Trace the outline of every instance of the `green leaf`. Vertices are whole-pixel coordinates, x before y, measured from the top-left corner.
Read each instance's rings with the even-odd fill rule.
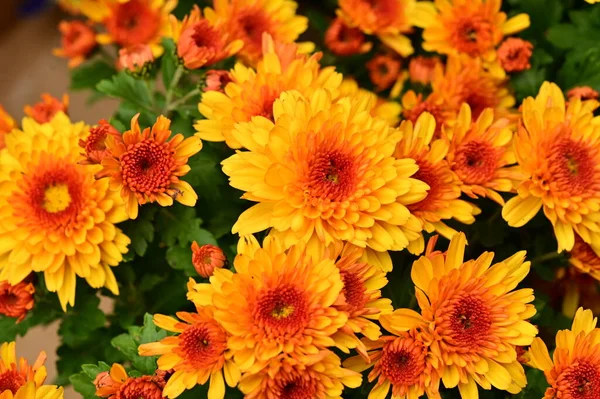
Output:
[[[551,27],[547,33],[547,37],[548,41],[558,48],[563,49],[569,49],[575,46],[578,40],[578,34],[577,30],[574,25],[566,24],[559,24]]]
[[[101,60],[90,62],[72,70],[71,75],[71,81],[70,90],[77,90],[95,88],[99,82],[105,79],[109,79],[117,72],[112,66]]]
[[[131,240],[131,247],[138,256],[144,256],[149,244],[153,241],[155,229],[153,222],[157,209],[157,207],[151,206],[142,206],[139,215],[137,219],[129,221],[122,226],[125,233]]]
[[[134,339],[128,334],[122,334],[113,338],[111,341],[111,345],[124,355],[127,359],[131,360],[138,356],[138,345]]]
[[[161,62],[162,78],[164,87],[169,87],[173,78],[177,65],[178,61],[175,54],[175,45],[172,39],[163,39],[162,43],[165,50],[163,55],[161,58]]]
[[[85,364],[80,367],[84,370],[77,374],[71,375],[69,379],[75,391],[83,395],[84,399],[92,398],[96,398],[95,393],[96,389],[93,382],[97,375],[102,372],[106,372],[110,370],[110,366],[104,362],[99,362],[98,365],[90,364]]]
[[[533,68],[531,69],[517,74],[512,78],[511,82],[516,94],[517,100],[520,101],[529,96],[536,96],[541,86],[546,79],[546,71],[544,68],[538,69]]]
[[[201,219],[197,217],[195,209],[178,204],[168,208],[162,208],[158,217],[162,241],[169,247],[177,244],[180,246],[185,247],[194,240],[211,240],[210,233],[200,227],[202,223]],[[211,239],[214,243],[214,238]]]
[[[105,371],[109,371],[110,370],[110,366],[104,362],[99,362],[98,365],[88,364],[86,364],[82,365],[82,369],[87,376],[91,379],[95,379],[98,374]]]
[[[136,79],[123,71],[109,79],[103,80],[96,85],[97,90],[112,97],[120,98],[140,108],[148,111],[152,111],[152,98],[147,86],[142,80]]]
[[[77,298],[75,307],[69,309],[64,317],[59,329],[59,334],[61,335],[63,343],[68,346],[74,348],[79,346],[86,341],[91,334],[96,330],[104,326],[106,322],[105,314],[98,308],[100,300],[97,296],[90,294]]]
[[[192,250],[188,247],[181,247],[176,245],[171,247],[167,250],[166,257],[168,264],[173,268],[177,270],[183,270],[187,276],[193,276],[197,275],[194,267],[192,261]]]

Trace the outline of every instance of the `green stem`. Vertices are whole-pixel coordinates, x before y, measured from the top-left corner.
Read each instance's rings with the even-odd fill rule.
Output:
[[[167,111],[171,111],[175,109],[179,106],[185,104],[188,100],[194,96],[198,95],[201,91],[198,89],[194,89],[184,96],[177,100],[167,106]]]
[[[165,105],[162,111],[162,114],[165,114],[169,109],[174,94],[174,90],[182,76],[184,71],[184,66],[179,64],[175,72],[168,88],[167,89],[165,99]]]
[[[536,257],[531,260],[532,264],[541,263],[545,262],[546,261],[552,260],[560,258],[563,254],[556,252],[550,252]]]

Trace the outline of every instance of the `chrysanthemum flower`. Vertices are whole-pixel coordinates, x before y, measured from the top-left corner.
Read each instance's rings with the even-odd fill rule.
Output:
[[[375,100],[369,100],[370,103],[374,104],[370,112],[370,116],[381,118],[386,120],[390,126],[394,127],[397,126],[400,120],[400,115],[402,111],[402,106],[397,102],[393,101],[389,101],[382,97],[377,96],[375,93],[359,87],[357,81],[351,78],[344,78],[339,88],[340,97],[351,97],[357,95],[370,97]]]
[[[504,206],[504,201],[498,192],[514,192],[514,188],[521,177],[518,167],[512,166],[516,161],[512,143],[513,133],[508,119],[494,119],[494,112],[491,108],[484,110],[479,116],[476,121],[472,122],[471,110],[468,104],[463,104],[453,127],[444,130],[444,134],[448,136],[450,147],[446,158],[452,169],[457,175],[461,182],[461,190],[471,198],[487,197]]]
[[[62,34],[61,43],[62,47],[53,50],[53,54],[59,57],[69,58],[68,67],[73,68],[81,64],[94,49],[97,45],[96,38],[96,34],[92,27],[82,21],[61,21],[59,25],[59,30]]]
[[[118,65],[118,69],[121,70],[125,69],[133,73],[142,74],[154,60],[154,58],[151,47],[146,44],[139,44],[119,49]]]
[[[140,44],[146,44],[150,46],[155,57],[161,56],[164,50],[161,44],[161,39],[169,34],[170,30],[169,19],[170,12],[177,6],[177,0],[101,0],[95,4],[80,9],[84,14],[93,21],[101,23],[106,27],[106,32],[96,36],[98,43],[105,45],[115,43],[121,47],[128,47]]]
[[[121,134],[107,121],[103,119],[99,121],[97,126],[91,128],[89,133],[85,139],[80,139],[78,143],[80,147],[85,151],[81,154],[85,159],[80,163],[85,164],[100,164],[105,157],[110,156],[110,152],[106,146],[106,140],[108,136],[113,136],[115,141],[122,141]]]
[[[12,130],[16,125],[14,119],[7,113],[2,105],[0,105],[0,150],[6,147],[5,142],[4,136],[12,131]]]
[[[371,81],[379,92],[392,86],[396,81],[400,75],[401,71],[401,61],[398,59],[389,55],[383,54],[379,54],[372,58],[366,65],[369,75]]]
[[[174,370],[163,390],[163,394],[168,398],[174,398],[180,395],[184,390],[192,388],[197,385],[203,385],[210,380],[210,386],[208,392],[208,399],[223,399],[225,395],[225,380],[230,387],[236,386],[240,377],[240,372],[231,359],[233,352],[229,350],[227,333],[215,319],[213,315],[214,311],[212,307],[197,307],[197,313],[178,312],[176,316],[183,321],[159,314],[154,316],[154,321],[157,326],[165,330],[178,334],[167,337],[158,342],[140,345],[139,352],[141,356],[153,356],[160,355],[158,362],[158,368],[162,370]]]
[[[216,308],[215,318],[231,336],[227,347],[233,352],[235,362],[243,372],[256,373],[281,353],[297,356],[313,353],[336,344],[332,336],[347,323],[348,315],[334,307],[343,303],[340,297],[343,287],[343,281],[333,259],[322,253],[306,253],[304,245],[294,246],[286,252],[278,239],[272,236],[266,237],[263,249],[252,235],[239,239],[237,256],[234,261],[235,274],[228,269],[216,269],[211,279],[211,284],[190,284],[188,296],[198,306],[213,304]]]
[[[189,158],[200,151],[203,143],[196,137],[184,138],[183,134],[177,134],[167,142],[171,135],[170,126],[171,121],[163,116],[159,116],[152,127],[141,130],[138,121],[139,113],[131,120],[131,129],[125,132],[122,137],[122,142],[109,135],[105,141],[107,150],[111,152],[111,157],[107,157],[102,160],[103,169],[96,174],[97,178],[109,177],[112,190],[118,190],[125,201],[128,215],[133,219],[137,218],[139,205],[151,202],[157,202],[162,206],[171,206],[174,200],[188,206],[195,206],[197,195],[191,186],[180,178],[189,172],[190,168],[187,164]]]
[[[308,28],[308,19],[303,16],[296,15],[297,3],[292,0],[222,0],[214,2],[214,10],[205,8],[205,17],[213,23],[222,23],[231,40],[241,40],[244,44],[238,56],[251,65],[255,65],[261,57],[263,33],[269,34],[275,42],[287,44],[295,42],[299,35]],[[306,52],[311,51],[313,47],[312,43],[301,45]]]
[[[94,382],[97,388],[95,394],[98,397],[112,399],[136,399],[140,398],[149,399],[163,399],[163,389],[166,384],[165,380],[160,376],[151,376],[129,377],[126,371],[122,365],[116,363],[112,365],[109,373],[103,374],[99,374]]]
[[[29,282],[21,282],[13,286],[6,281],[0,282],[0,314],[17,319],[17,324],[25,318],[27,314],[34,306],[34,299],[35,287]]]
[[[425,85],[429,84],[433,79],[435,70],[441,67],[441,60],[437,57],[430,57],[418,56],[410,59],[409,65],[409,76],[411,81],[417,83]]]
[[[0,215],[0,240],[3,244],[0,248],[0,280],[7,280],[14,285],[22,281],[32,272],[44,272],[46,286],[52,292],[56,292],[64,310],[69,302],[73,306],[75,298],[76,276],[84,278],[94,288],[106,287],[116,295],[119,290],[111,268],[120,263],[130,241],[115,224],[126,220],[125,206],[118,194],[109,190],[108,181],[96,181],[93,174],[99,167],[79,164],[80,160],[78,141],[86,136],[88,129],[82,122],[73,124],[64,114],[59,113],[49,123],[39,124],[28,118],[23,119],[23,131],[18,131],[6,137],[7,148],[1,154],[3,168],[0,172]]]
[[[435,95],[430,95],[424,100],[422,94],[417,94],[413,91],[409,89],[402,97],[402,114],[405,119],[415,124],[421,115],[426,112],[430,114],[434,118],[436,127],[434,134],[434,138],[439,138],[441,133],[442,127],[447,123],[446,117],[452,113],[447,110],[441,100]]]
[[[294,91],[283,93],[274,106],[274,123],[264,118],[254,118],[252,122],[238,124],[233,135],[249,152],[239,152],[222,162],[223,170],[230,178],[230,185],[245,192],[244,197],[258,203],[240,215],[232,231],[244,235],[271,228],[283,238],[286,248],[300,241],[318,240],[327,246],[340,239],[361,247],[368,247],[375,251],[401,250],[418,237],[422,226],[405,206],[418,202],[426,196],[427,185],[411,177],[418,169],[413,159],[395,159],[392,155],[401,134],[397,130],[389,127],[386,121],[369,116],[372,106],[365,97],[345,97],[334,103],[328,90],[319,90],[306,99]]]
[[[513,291],[529,272],[530,262],[524,262],[525,252],[521,251],[501,262],[491,265],[494,254],[486,252],[475,260],[463,262],[466,239],[462,232],[452,238],[447,254],[431,253],[416,260],[412,268],[412,278],[416,288],[416,297],[421,309],[421,314],[408,310],[397,311],[381,322],[388,332],[392,329],[400,331],[416,327],[421,329],[425,341],[436,360],[434,366],[441,371],[443,384],[448,388],[458,387],[464,399],[476,397],[477,383],[485,389],[495,388],[517,394],[526,384],[526,378],[522,367],[518,361],[515,346],[530,345],[538,330],[527,321],[537,312],[531,303],[534,298],[532,289],[522,289]]]
[[[424,22],[425,29],[423,33],[424,42],[422,48],[428,51],[451,55],[464,54],[484,60],[490,68],[501,74],[502,70],[496,65],[488,64],[496,61],[496,48],[502,41],[504,37],[526,29],[530,23],[529,16],[525,14],[519,14],[509,19],[505,13],[500,11],[502,0],[435,0],[437,12],[429,15]]]
[[[531,68],[530,59],[533,52],[533,44],[527,41],[517,38],[507,38],[500,46],[497,51],[498,58],[501,66],[506,72],[518,72],[530,69]]]
[[[342,398],[342,393],[345,386],[355,388],[360,386],[362,379],[360,374],[341,367],[340,360],[333,352],[323,350],[316,353],[297,358],[281,355],[270,361],[266,367],[254,374],[247,374],[242,377],[238,388],[245,394],[245,399],[297,398]]]
[[[338,14],[349,26],[358,28],[369,35],[377,35],[385,44],[404,57],[409,56],[413,51],[410,39],[403,35],[412,31],[414,26],[423,27],[428,15],[434,13],[433,6],[430,2],[418,2],[414,0],[382,0],[378,1],[364,0],[340,0]]]
[[[442,220],[455,219],[466,224],[472,224],[475,220],[474,216],[481,212],[477,207],[460,199],[461,193],[461,182],[451,169],[449,164],[445,159],[449,150],[449,141],[442,139],[433,140],[436,125],[433,116],[428,113],[423,113],[418,119],[413,129],[413,123],[409,121],[404,121],[399,128],[403,135],[402,139],[396,147],[395,156],[399,158],[413,158],[419,168],[414,178],[424,182],[429,186],[427,197],[419,202],[408,206],[409,210],[423,223],[424,230],[430,233],[436,231],[449,239],[457,232],[445,224]],[[424,249],[424,239],[422,233],[418,240],[412,241],[408,250],[419,255]]]
[[[41,352],[33,366],[29,365],[26,359],[16,357],[16,347],[15,342],[4,343],[0,346],[0,398],[5,399],[63,399],[63,388],[55,386],[43,385],[47,375],[46,368],[44,364],[46,357],[45,353]]]
[[[360,29],[347,26],[342,19],[338,17],[333,20],[327,30],[324,37],[325,44],[335,55],[346,56],[365,53],[371,50],[372,43],[366,41],[365,35]]]
[[[213,91],[217,91],[223,93],[225,88],[229,83],[233,81],[232,77],[230,72],[225,70],[210,70],[206,72],[206,76],[203,89],[204,92]]]
[[[567,96],[569,100],[576,98],[582,100],[582,101],[587,100],[594,100],[599,99],[600,95],[597,91],[592,88],[588,86],[582,86],[573,88],[567,92]]]
[[[199,275],[205,278],[209,278],[213,274],[215,269],[224,267],[227,260],[223,252],[220,248],[210,244],[207,244],[200,247],[195,240],[191,245],[192,255],[192,262],[195,269]]]
[[[588,274],[600,281],[600,256],[590,245],[586,243],[577,235],[575,235],[575,240],[573,248],[569,252],[569,263],[580,271]]]
[[[593,117],[593,112],[598,106],[598,102],[593,100],[585,102],[575,99],[571,100],[566,109],[564,97],[560,88],[554,84],[546,82],[542,86],[536,99],[528,98],[523,103],[523,114],[514,143],[517,160],[524,174],[524,179],[518,186],[518,195],[507,202],[502,211],[503,216],[510,226],[521,227],[535,216],[542,207],[546,216],[552,223],[558,243],[558,251],[570,250],[574,247],[576,233],[587,243],[600,251],[600,221],[597,216],[600,209],[600,117]]]
[[[45,123],[49,122],[59,113],[68,114],[69,97],[65,94],[62,98],[62,101],[46,93],[41,94],[42,101],[33,105],[25,105],[24,110],[25,114],[32,118],[39,123]]]
[[[596,328],[597,320],[593,315],[592,311],[579,308],[574,318],[571,330],[562,330],[557,333],[556,340],[556,348],[551,359],[545,343],[539,338],[535,339],[529,351],[530,359],[530,365],[543,371],[550,386],[545,392],[544,399],[567,398],[590,399],[600,397],[600,329]]]
[[[208,19],[202,18],[201,12],[198,6],[194,5],[191,13],[180,22],[171,14],[172,35],[177,47],[177,54],[183,61],[186,68],[191,69],[196,69],[214,64],[235,54],[243,47],[244,43],[242,40],[229,40],[229,35],[224,29],[223,25],[219,23],[215,24],[211,23]]]
[[[225,93],[211,91],[203,94],[199,110],[207,119],[197,121],[195,127],[201,139],[211,141],[225,141],[230,148],[241,148],[240,142],[232,136],[236,123],[247,122],[253,118],[259,116],[273,121],[273,104],[283,91],[296,90],[305,95],[309,95],[320,87],[336,93],[343,77],[331,67],[321,69],[319,64],[320,54],[316,54],[310,57],[299,54],[295,45],[282,46],[277,47],[270,36],[265,36],[264,49],[264,56],[258,64],[256,71],[239,63],[234,68],[231,72],[232,82],[225,87]]]

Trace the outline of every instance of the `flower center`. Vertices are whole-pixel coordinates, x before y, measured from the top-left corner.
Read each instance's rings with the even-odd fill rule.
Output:
[[[130,378],[121,386],[116,396],[116,399],[163,399],[162,388],[153,382],[149,376],[143,376],[145,377]]]
[[[366,288],[360,277],[355,273],[347,271],[340,271],[341,276],[344,284],[343,292],[347,305],[344,310],[350,313],[364,309],[367,299],[366,292]]]
[[[580,195],[588,192],[598,186],[598,174],[594,159],[597,155],[597,151],[594,151],[583,143],[574,141],[570,139],[563,139],[557,143],[551,148],[550,156],[548,160],[549,178],[548,180],[556,184],[558,191],[568,193],[569,196],[574,195]]]
[[[0,374],[0,394],[6,391],[10,391],[13,395],[26,383],[26,379],[22,375],[17,372],[13,370],[8,370]]]
[[[409,205],[410,212],[429,211],[435,211],[444,206],[444,200],[448,198],[443,198],[444,190],[452,179],[444,179],[445,176],[440,166],[433,165],[432,163],[422,157],[415,157],[419,169],[412,178],[422,181],[427,184],[430,188],[425,199],[415,204]]]
[[[315,397],[316,392],[315,385],[311,380],[305,381],[299,378],[297,378],[287,383],[281,390],[279,398],[284,399],[311,399]]]
[[[217,324],[203,323],[199,323],[190,327],[183,331],[179,337],[182,356],[196,368],[203,369],[219,361],[226,348],[226,336]]]
[[[483,184],[488,183],[493,179],[499,158],[498,150],[494,149],[488,142],[474,140],[466,143],[459,148],[456,155],[454,169],[464,183],[469,184]]]
[[[452,40],[456,48],[461,52],[467,53],[472,56],[480,55],[484,51],[494,45],[493,31],[494,27],[485,17],[478,15],[470,15],[466,16],[459,16],[456,22],[455,29]]]
[[[557,382],[558,388],[558,392],[562,393],[561,397],[566,397],[574,399],[594,399],[600,397],[600,371],[597,366],[584,361],[581,361],[573,364],[560,375]]]
[[[344,153],[338,150],[326,149],[322,149],[316,151],[311,160],[309,160],[307,190],[313,198],[325,199],[334,202],[342,201],[355,191],[357,173],[353,157],[349,154]]]
[[[113,11],[110,17],[104,22],[107,29],[117,43],[124,47],[140,44],[146,44],[152,40],[158,30],[160,23],[160,16],[159,11],[152,10],[147,1],[135,0],[130,0],[129,2],[123,3],[119,3]]]
[[[56,213],[61,212],[67,209],[71,202],[71,198],[68,185],[64,184],[55,184],[47,187],[44,192],[44,196],[42,206],[47,212],[52,213]]]
[[[451,337],[455,340],[457,345],[473,348],[480,347],[480,344],[486,342],[487,337],[492,325],[489,310],[482,299],[472,296],[462,296],[454,305],[450,310],[449,315],[450,319]]]
[[[267,291],[259,296],[255,312],[255,318],[259,324],[270,330],[276,335],[301,331],[305,326],[308,319],[308,304],[305,297],[302,292],[292,285],[283,285]]]
[[[381,370],[382,375],[386,377],[393,385],[413,385],[418,382],[420,376],[425,370],[425,351],[421,344],[411,338],[398,338],[393,341],[388,343],[384,346],[381,359],[378,366]]]
[[[160,144],[151,140],[145,140],[138,143],[121,157],[123,178],[131,190],[148,194],[152,193],[163,192],[169,187],[170,183],[171,172],[175,169],[173,154],[168,148],[167,144]]]
[[[211,27],[208,21],[203,19],[189,28],[190,30],[191,38],[196,46],[202,48],[202,47],[211,48],[217,47],[221,42],[221,37],[215,29]],[[182,36],[186,34],[185,32]]]

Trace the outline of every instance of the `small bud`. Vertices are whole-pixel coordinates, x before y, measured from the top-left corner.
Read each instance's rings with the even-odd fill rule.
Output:
[[[119,49],[119,56],[117,66],[119,70],[125,69],[133,74],[137,76],[143,76],[149,74],[154,58],[150,46],[145,44],[138,44],[125,48]]]
[[[99,121],[98,125],[90,129],[90,131],[85,140],[81,139],[79,141],[79,145],[84,151],[82,154],[86,159],[80,163],[85,164],[100,164],[105,157],[110,156],[110,152],[106,146],[106,139],[111,135],[115,141],[122,142],[122,138],[121,133],[114,128],[110,123],[103,119]]]
[[[107,371],[105,371],[98,374],[97,375],[93,382],[94,386],[98,389],[103,387],[112,385],[114,383],[112,379]]]
[[[227,84],[233,80],[229,72],[225,70],[211,70],[206,73],[205,83],[203,89],[204,92],[213,91],[224,92],[224,89]]]
[[[227,260],[222,250],[218,247],[208,244],[200,247],[194,240],[191,247],[193,253],[192,256],[192,262],[198,274],[205,278],[209,278],[213,273],[215,269],[224,267],[227,261]]]

